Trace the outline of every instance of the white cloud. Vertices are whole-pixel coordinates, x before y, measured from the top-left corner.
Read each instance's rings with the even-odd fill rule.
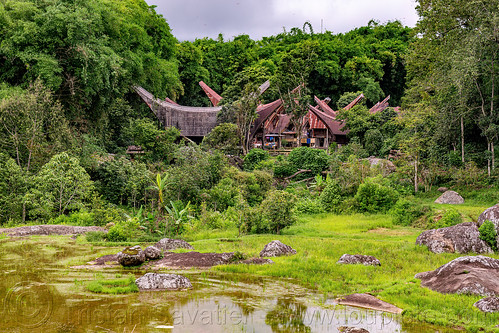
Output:
[[[357,27],[365,26],[372,19],[385,23],[389,21],[400,20],[404,25],[414,26],[418,19],[415,9],[416,4],[414,0],[258,0],[145,0],[151,5],[157,5],[157,11],[165,16],[172,29],[175,36],[181,40],[209,37],[216,38],[219,33],[223,33],[227,39],[240,34],[248,34],[254,39],[277,34],[282,31],[283,26],[288,30],[293,27],[302,27],[305,21],[310,21],[315,31],[319,33],[321,26],[321,19],[325,29],[336,33],[349,31]]]

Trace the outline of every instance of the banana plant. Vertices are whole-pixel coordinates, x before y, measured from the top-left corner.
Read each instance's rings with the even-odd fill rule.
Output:
[[[194,218],[187,213],[189,213],[190,201],[187,204],[182,210],[179,210],[172,201],[170,201],[171,207],[165,206],[165,208],[167,211],[171,219],[172,219],[176,226],[176,235],[178,235],[179,230],[182,225],[191,219]],[[166,227],[165,229],[165,235],[166,233]]]
[[[164,199],[163,192],[165,189],[167,185],[168,173],[165,173],[163,178],[159,172],[156,176],[156,179],[152,186],[150,186],[146,189],[153,190],[154,190],[158,192],[158,210],[161,216],[161,212],[163,205],[164,207]]]

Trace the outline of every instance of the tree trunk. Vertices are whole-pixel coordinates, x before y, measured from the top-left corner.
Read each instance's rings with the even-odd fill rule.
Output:
[[[416,157],[414,164],[415,172],[414,181],[414,185],[415,193],[419,192],[418,191],[418,158]]]
[[[488,176],[490,179],[491,175],[491,159],[490,155],[491,151],[491,145],[489,140],[488,145],[488,149],[487,149],[489,153],[489,155],[487,161],[487,168]]]
[[[491,156],[492,154],[491,158],[492,162],[491,161],[492,166],[492,170],[495,170],[495,152],[494,143],[492,140],[491,145]]]
[[[463,116],[461,116],[461,158],[463,165],[465,162],[465,151],[464,144],[465,146],[464,133],[464,123]]]

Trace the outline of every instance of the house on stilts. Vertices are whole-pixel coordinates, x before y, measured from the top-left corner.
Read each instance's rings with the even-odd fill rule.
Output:
[[[153,112],[164,127],[175,127],[179,129],[182,135],[199,143],[217,124],[217,114],[221,111],[222,107],[218,105],[223,98],[201,80],[200,85],[212,103],[213,107],[193,107],[179,105],[167,97],[164,101],[157,98],[143,88],[138,86],[132,87]],[[270,148],[276,148],[297,146],[297,134],[291,116],[285,112],[283,101],[279,99],[270,103],[257,105],[257,111],[258,116],[251,127],[250,138],[255,147]],[[314,96],[315,105],[308,105],[308,112],[304,117],[303,122],[304,126],[301,135],[301,145],[319,148],[327,149],[332,142],[341,145],[348,143],[347,136],[348,132],[344,127],[344,123],[336,118],[338,112],[329,107],[330,97],[322,100]],[[371,113],[381,112],[387,108],[390,95],[384,100],[379,102],[370,109]],[[351,109],[365,97],[361,94],[343,109]],[[260,86],[260,95],[270,86],[269,80]]]

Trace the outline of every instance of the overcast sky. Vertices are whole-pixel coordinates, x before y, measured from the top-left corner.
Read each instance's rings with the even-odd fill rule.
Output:
[[[288,32],[292,27],[302,28],[305,21],[309,21],[312,25],[315,32],[321,32],[321,19],[323,23],[323,29],[337,33],[349,31],[357,27],[365,26],[372,18],[382,23],[389,21],[400,20],[404,25],[414,27],[418,18],[415,9],[416,4],[414,0],[145,0],[150,5],[157,5],[156,11],[164,16],[170,26],[175,37],[182,41],[205,37],[216,38],[219,33],[223,33],[225,39],[231,39],[235,36],[242,34],[248,34],[253,39],[259,39],[264,36],[275,35],[283,31],[284,26]]]

